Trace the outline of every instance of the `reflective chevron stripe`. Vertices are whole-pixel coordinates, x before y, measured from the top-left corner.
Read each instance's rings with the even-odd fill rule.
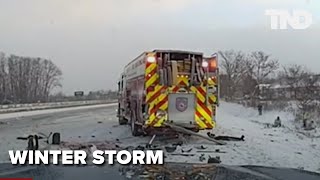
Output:
[[[156,117],[157,112],[160,110],[164,111],[168,113],[168,92],[175,93],[179,93],[178,91],[182,88],[188,91],[189,87],[188,77],[184,76],[179,76],[177,80],[177,84],[170,87],[163,86],[159,85],[159,77],[157,73],[157,65],[154,63],[147,65],[146,69],[145,78],[146,80],[145,87],[147,91],[146,97],[146,101],[149,107],[148,111],[149,115],[149,119],[146,121],[146,125],[154,127],[161,127],[164,121],[168,120],[168,114],[163,117],[159,118]],[[196,102],[194,118],[196,123],[200,129],[211,129],[215,127],[215,122],[213,118],[216,113],[216,108],[213,106],[217,99],[216,95],[212,94],[209,94],[208,98],[208,103],[205,102],[206,96],[206,87],[201,84],[200,86],[191,86],[190,89],[196,96]],[[208,81],[210,86],[216,85],[215,84],[214,80]]]

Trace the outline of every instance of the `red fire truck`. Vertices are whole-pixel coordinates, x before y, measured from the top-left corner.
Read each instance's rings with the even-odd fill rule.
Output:
[[[145,52],[126,65],[118,83],[118,91],[119,95],[118,102],[118,111],[119,125],[130,123],[133,136],[141,135],[143,133],[148,134],[156,132],[163,132],[168,128],[164,123],[170,123],[197,132],[201,130],[214,128],[216,124],[216,109],[218,105],[219,82],[218,77],[218,58],[216,53],[210,57],[204,57],[202,53],[176,50],[155,50],[150,52]]]

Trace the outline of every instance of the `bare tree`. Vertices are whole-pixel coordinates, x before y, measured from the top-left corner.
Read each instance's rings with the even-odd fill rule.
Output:
[[[229,98],[233,99],[234,95],[235,94],[237,90],[244,74],[246,70],[245,65],[245,54],[239,51],[229,50],[227,51],[220,51],[219,53],[222,58],[222,60],[220,64],[222,71],[222,73],[225,73],[225,78],[222,79],[224,80],[223,85],[225,86],[226,94]]]
[[[12,55],[7,58],[3,55],[0,55],[0,103],[7,98],[17,103],[24,103],[42,101],[48,101],[49,93],[56,87],[61,86],[60,82],[62,74],[61,70],[55,65],[52,61],[40,58],[23,57]]]
[[[320,96],[320,76],[310,72],[304,74],[300,83],[299,87],[296,87],[296,99],[298,103],[299,113],[301,115],[309,114],[311,116],[307,117],[311,119],[306,119],[306,117],[298,117],[298,120],[303,120],[304,122],[304,128],[306,124],[305,120],[306,121],[312,119],[319,121],[320,121],[319,117],[320,115],[320,102],[319,104]]]
[[[256,83],[259,84],[263,83],[267,78],[270,75],[276,71],[279,67],[279,65],[278,60],[271,58],[271,55],[268,55],[261,51],[255,51],[257,52],[252,52],[250,56],[250,59],[248,59],[247,64],[248,71],[252,78],[255,79]]]
[[[6,72],[7,67],[6,58],[4,53],[0,52],[0,103],[5,100],[7,99],[7,70]]]
[[[279,78],[282,84],[283,84],[290,87],[290,89],[293,93],[294,98],[296,99],[297,97],[297,92],[298,88],[303,86],[304,85],[305,77],[307,77],[312,74],[304,67],[304,66],[296,64],[292,64],[284,66],[283,65],[283,70],[279,72]]]
[[[60,81],[61,79],[62,71],[54,64],[49,60],[45,60],[43,61],[44,73],[43,77],[44,79],[44,83],[43,94],[46,101],[48,100],[49,94],[52,89],[56,87],[61,87]]]

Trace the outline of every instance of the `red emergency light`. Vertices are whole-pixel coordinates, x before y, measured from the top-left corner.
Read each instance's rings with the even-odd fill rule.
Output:
[[[216,72],[216,71],[218,67],[216,66],[218,66],[217,63],[217,58],[215,57],[211,58],[209,58],[208,61],[208,69],[209,67],[208,71],[211,72]]]

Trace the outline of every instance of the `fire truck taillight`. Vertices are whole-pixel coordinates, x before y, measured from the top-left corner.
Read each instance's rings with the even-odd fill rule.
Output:
[[[209,64],[208,63],[207,61],[203,61],[202,63],[202,67],[205,68],[207,68]]]
[[[217,67],[217,63],[216,59],[213,59],[209,61],[209,72],[212,72],[216,71]]]

